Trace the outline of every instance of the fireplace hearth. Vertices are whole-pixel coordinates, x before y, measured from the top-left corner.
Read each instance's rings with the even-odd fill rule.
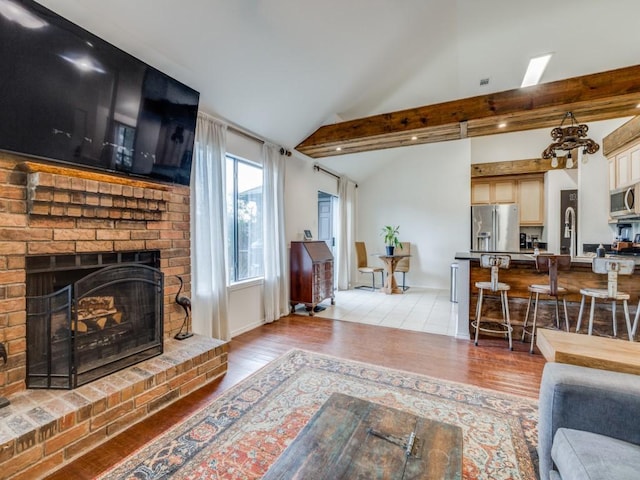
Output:
[[[163,273],[158,269],[159,251],[43,256],[27,257],[27,388],[72,389],[162,353],[163,349]]]

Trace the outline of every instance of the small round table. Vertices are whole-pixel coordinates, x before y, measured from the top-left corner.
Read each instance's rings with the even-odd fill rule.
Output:
[[[403,258],[410,257],[410,254],[396,254],[392,255],[380,254],[376,254],[385,264],[386,276],[384,284],[380,291],[384,292],[387,294],[392,294],[396,293],[399,294],[404,293],[403,289],[398,287],[394,274],[397,263]]]

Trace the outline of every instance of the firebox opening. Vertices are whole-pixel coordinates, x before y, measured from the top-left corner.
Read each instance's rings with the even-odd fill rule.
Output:
[[[161,353],[163,348],[163,276],[159,268],[159,251],[129,252],[27,257],[27,388],[74,388]]]

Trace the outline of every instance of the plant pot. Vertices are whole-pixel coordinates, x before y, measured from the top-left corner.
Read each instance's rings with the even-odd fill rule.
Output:
[[[390,256],[394,255],[394,246],[386,246],[386,253],[389,257]]]

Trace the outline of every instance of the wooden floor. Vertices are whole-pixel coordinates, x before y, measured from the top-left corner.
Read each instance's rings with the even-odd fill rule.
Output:
[[[171,405],[152,417],[132,427],[116,437],[49,476],[48,479],[90,479],[109,468],[157,435],[186,418],[226,390],[290,349],[298,348],[432,376],[537,399],[544,359],[539,353],[529,355],[528,345],[514,339],[514,351],[508,351],[506,339],[481,339],[477,348],[471,341],[459,340],[450,337],[320,318],[292,315],[275,323],[257,328],[232,339],[229,357],[229,368],[225,377],[210,384]]]

